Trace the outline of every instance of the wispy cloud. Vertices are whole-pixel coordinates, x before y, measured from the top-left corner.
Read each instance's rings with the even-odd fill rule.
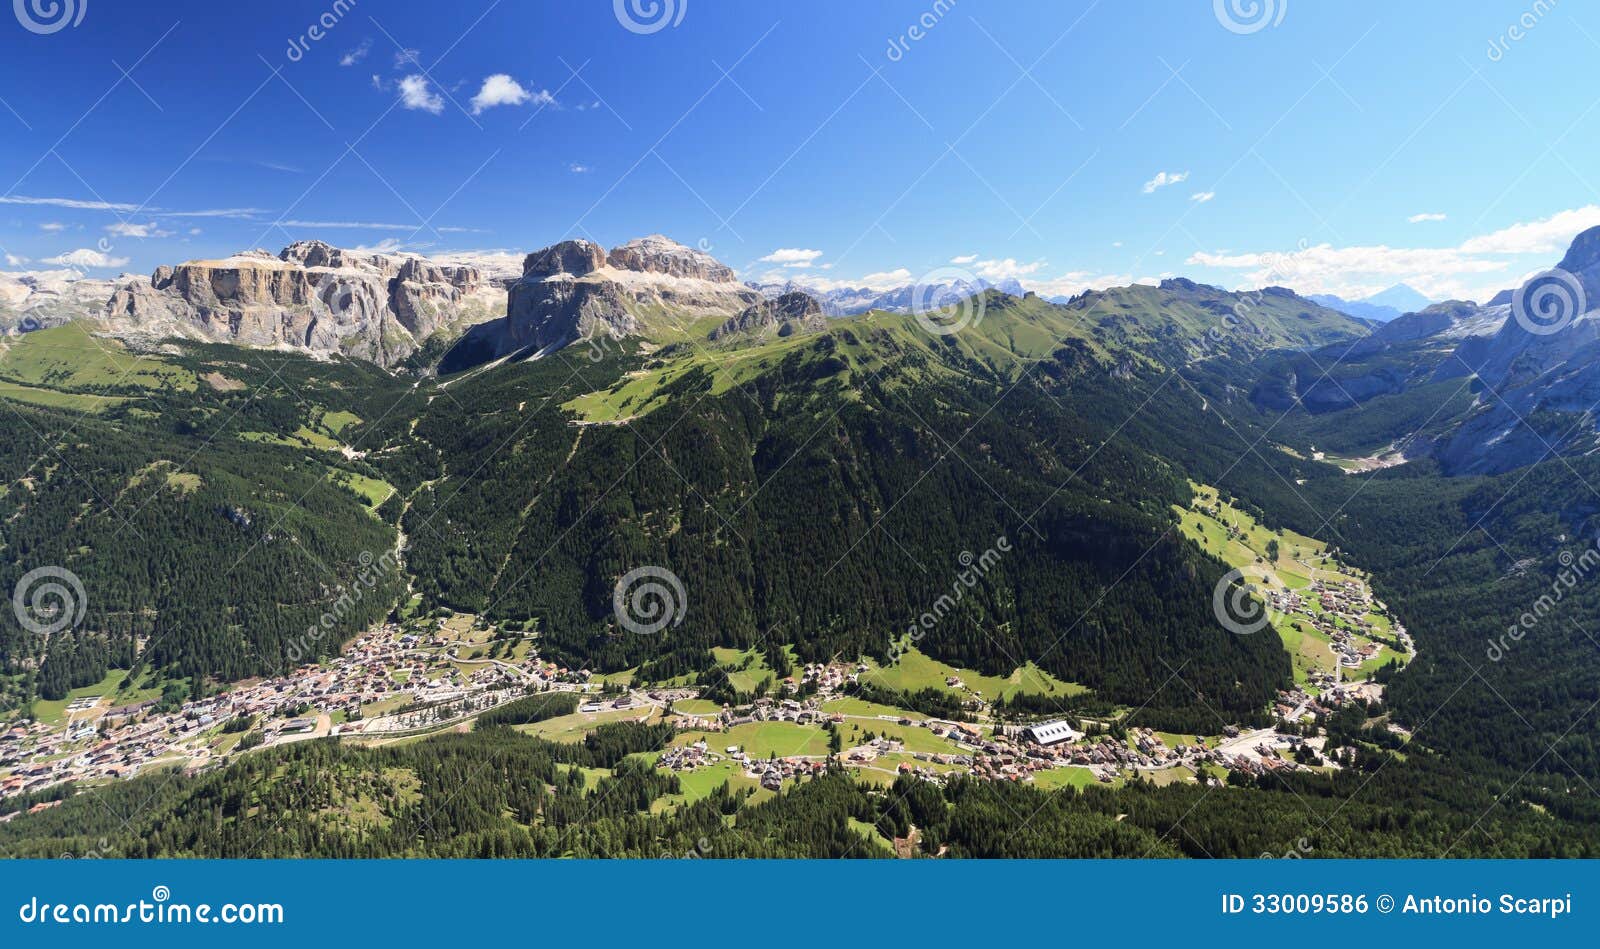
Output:
[[[1215,191],[1203,191],[1195,193],[1191,196],[1191,201],[1200,204],[1209,202],[1215,198]]]
[[[1155,177],[1144,183],[1142,189],[1144,194],[1150,194],[1161,188],[1181,183],[1187,180],[1191,173],[1187,171],[1179,172],[1170,172],[1162,171],[1157,173]]]
[[[574,162],[568,165],[569,171],[575,174],[586,174],[593,170],[590,166],[578,162]]]
[[[971,264],[975,262],[980,258],[977,254],[965,255],[953,257],[949,260],[950,264],[959,266]]]
[[[355,47],[347,51],[341,56],[340,63],[341,67],[348,67],[356,65],[366,58],[372,47],[372,40],[368,38],[363,40]]]
[[[425,225],[417,224],[409,224],[355,221],[324,221],[302,220],[287,220],[280,223],[284,226],[293,227],[324,229],[354,229],[408,231],[422,229]]]
[[[1447,215],[1443,213],[1418,213],[1407,218],[1408,223],[1439,222],[1447,219]]]
[[[1554,262],[1578,233],[1600,224],[1600,205],[1587,205],[1472,237],[1453,247],[1332,246],[1326,243],[1289,252],[1225,253],[1196,253],[1188,258],[1188,264],[1239,271],[1245,286],[1288,285],[1302,292],[1335,294],[1348,299],[1362,299],[1403,281],[1432,299],[1486,299],[1499,290],[1515,284],[1522,273]]]
[[[172,232],[159,229],[155,223],[136,224],[129,222],[120,222],[105,226],[105,232],[116,236],[141,239],[154,237],[159,238],[171,236]]]
[[[85,210],[94,210],[120,212],[133,212],[140,209],[137,205],[115,203],[102,201],[90,201],[74,199],[47,197],[19,196],[0,196],[0,204],[39,206],[49,206]]]

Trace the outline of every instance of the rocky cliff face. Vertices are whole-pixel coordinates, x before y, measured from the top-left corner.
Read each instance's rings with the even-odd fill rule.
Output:
[[[446,372],[520,352],[550,352],[575,341],[638,336],[661,340],[681,337],[697,319],[735,315],[762,301],[760,294],[738,283],[732,269],[702,252],[656,235],[628,242],[608,252],[587,240],[565,241],[527,255],[521,279],[510,286],[505,318],[473,329],[446,359]]]
[[[826,319],[820,302],[808,294],[796,292],[783,295],[757,304],[730,318],[712,332],[711,337],[714,341],[740,335],[756,337],[775,336],[786,337],[805,332],[818,332],[826,328]]]
[[[398,363],[434,335],[457,336],[471,325],[500,316],[505,294],[484,280],[475,267],[440,265],[417,256],[353,253],[315,240],[292,244],[276,256],[258,249],[221,260],[200,260],[157,269],[148,281],[130,280],[115,290],[103,314],[115,330],[146,336],[190,336],[252,345],[294,348],[366,358],[387,366]]]

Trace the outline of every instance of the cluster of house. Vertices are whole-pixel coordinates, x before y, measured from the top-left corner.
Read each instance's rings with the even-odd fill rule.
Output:
[[[350,719],[327,729],[335,735],[400,730],[417,725],[403,712],[363,718],[363,711],[379,703],[401,707],[446,708],[452,701],[479,710],[521,697],[528,688],[565,687],[589,677],[530,655],[523,661],[458,659],[443,630],[412,633],[392,624],[378,627],[349,644],[341,655],[322,665],[305,665],[282,677],[241,682],[221,693],[186,703],[176,710],[160,712],[154,700],[113,707],[104,697],[79,698],[67,704],[61,725],[15,724],[0,739],[0,797],[27,793],[68,781],[96,781],[128,777],[153,764],[182,764],[194,771],[219,765],[233,744],[221,727],[233,719],[252,718],[267,744],[307,737],[318,730],[318,713]]]

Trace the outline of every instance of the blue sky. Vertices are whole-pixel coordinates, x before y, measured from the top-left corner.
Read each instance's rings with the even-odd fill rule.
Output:
[[[417,251],[528,251],[573,235],[611,244],[656,231],[708,249],[748,278],[793,277],[821,285],[896,284],[951,265],[1055,293],[1177,274],[1236,288],[1270,282],[1354,297],[1405,280],[1432,296],[1484,296],[1556,261],[1575,232],[1600,222],[1599,93],[1585,75],[1600,53],[1600,9],[1569,3],[1313,3],[1308,0],[1254,0],[1261,23],[1206,0],[1163,3],[976,0],[779,3],[724,0],[603,0],[227,4],[59,0],[83,18],[38,34],[0,18],[0,248],[9,271],[76,265],[98,276],[314,237],[345,246],[398,246]]]

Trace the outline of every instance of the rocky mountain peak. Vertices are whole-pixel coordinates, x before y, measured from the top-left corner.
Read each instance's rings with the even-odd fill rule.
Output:
[[[630,241],[613,249],[607,259],[610,266],[622,270],[659,273],[674,277],[699,279],[722,283],[732,283],[736,281],[733,270],[700,250],[691,248],[658,234]]]
[[[1582,232],[1575,237],[1562,261],[1558,264],[1559,268],[1581,276],[1593,271],[1600,272],[1600,226],[1596,226]]]
[[[540,279],[561,274],[582,277],[606,265],[606,253],[599,245],[584,239],[563,241],[530,254],[524,259],[523,278]]]
[[[810,295],[802,292],[790,292],[754,304],[723,323],[711,335],[711,340],[720,340],[735,334],[763,335],[773,333],[780,337],[787,337],[799,332],[820,331],[826,327],[826,319],[821,303]]]

